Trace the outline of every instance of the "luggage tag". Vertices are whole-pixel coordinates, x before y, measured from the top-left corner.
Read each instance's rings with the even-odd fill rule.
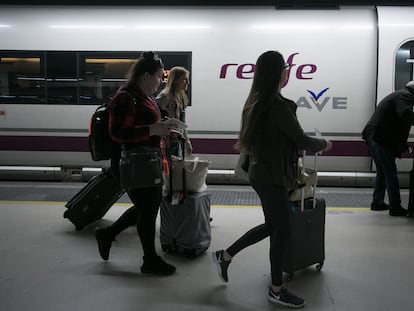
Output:
[[[173,192],[172,194],[171,203],[173,205],[178,205],[180,201],[180,196],[179,194],[181,193],[177,192]]]

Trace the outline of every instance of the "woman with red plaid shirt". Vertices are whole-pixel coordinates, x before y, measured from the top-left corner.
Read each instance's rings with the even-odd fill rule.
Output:
[[[127,82],[119,90],[109,105],[109,127],[112,140],[124,146],[127,150],[143,145],[148,145],[159,148],[162,137],[170,133],[170,126],[160,122],[161,116],[157,104],[152,96],[158,88],[163,75],[163,65],[161,59],[151,52],[145,52],[131,68]],[[176,268],[163,260],[156,252],[155,243],[156,220],[162,195],[162,185],[155,187],[128,190],[128,194],[134,205],[123,213],[120,218],[111,225],[105,228],[97,228],[95,232],[100,255],[104,260],[108,260],[112,242],[119,233],[130,226],[136,225],[144,254],[141,272],[162,275],[169,275],[175,272]],[[111,169],[119,181],[119,161],[121,157],[120,149],[111,159]]]

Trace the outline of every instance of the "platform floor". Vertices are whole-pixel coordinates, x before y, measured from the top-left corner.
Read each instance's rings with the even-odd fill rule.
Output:
[[[155,277],[142,275],[139,270],[142,260],[142,250],[134,228],[130,228],[118,236],[118,242],[113,245],[109,261],[105,262],[100,259],[93,233],[95,225],[78,232],[69,221],[62,217],[65,201],[80,188],[81,184],[47,183],[8,183],[0,182],[0,311],[40,311],[88,310],[111,311],[222,310],[247,311],[285,309],[267,301],[267,287],[270,282],[267,239],[245,250],[234,259],[229,269],[229,283],[223,283],[217,275],[216,268],[211,259],[211,251],[224,248],[251,227],[263,221],[261,209],[250,201],[243,205],[231,198],[234,194],[254,196],[248,187],[237,187],[213,186],[208,188],[212,195],[228,197],[238,204],[230,204],[226,201],[213,201],[211,212],[212,220],[212,244],[207,253],[193,260],[164,254],[165,259],[177,267],[177,274],[167,277]],[[387,212],[373,212],[359,203],[370,201],[370,189],[337,189],[322,188],[319,193],[325,198],[337,198],[327,200],[326,229],[326,261],[320,273],[313,267],[297,272],[288,287],[306,300],[305,310],[365,311],[414,311],[414,219],[403,217],[390,217]],[[115,205],[97,225],[108,224],[117,218],[129,205],[126,198],[126,202]],[[407,191],[402,191],[404,204],[407,199]],[[354,206],[349,204],[351,198],[357,202]],[[160,248],[158,234],[156,247]]]

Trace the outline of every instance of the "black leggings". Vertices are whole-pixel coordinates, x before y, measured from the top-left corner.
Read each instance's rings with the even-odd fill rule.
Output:
[[[282,271],[283,258],[287,241],[289,237],[289,198],[287,189],[283,187],[278,187],[270,184],[251,181],[252,186],[260,198],[265,218],[265,223],[257,226],[251,229],[247,232],[235,242],[226,250],[230,256],[234,256],[243,249],[260,241],[269,236],[270,236],[270,259],[271,267],[272,285],[279,286],[283,284]]]
[[[150,258],[157,255],[155,248],[155,242],[156,220],[162,196],[162,188],[161,186],[155,187],[139,189],[134,189],[127,192],[134,205],[125,211],[113,224],[108,227],[109,232],[115,236],[130,226],[136,226],[138,234],[139,235],[145,257]],[[119,158],[113,158],[111,162],[111,167],[113,175],[119,180]]]
[[[155,242],[156,220],[161,199],[162,191],[162,187],[151,187],[153,188],[135,189],[127,192],[134,205],[125,211],[109,228],[110,232],[115,236],[127,228],[135,225],[140,239],[145,257],[150,258],[157,255],[155,248]]]

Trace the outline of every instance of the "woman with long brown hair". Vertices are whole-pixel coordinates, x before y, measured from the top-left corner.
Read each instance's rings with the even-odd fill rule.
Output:
[[[271,285],[268,292],[268,299],[272,302],[295,308],[304,307],[304,300],[289,292],[283,283],[282,274],[282,261],[289,233],[289,191],[295,187],[296,166],[298,159],[298,150],[303,149],[315,152],[329,150],[332,146],[331,142],[307,136],[302,129],[296,116],[297,107],[295,103],[281,95],[281,88],[287,77],[286,65],[283,57],[278,51],[268,51],[259,56],[257,61],[252,85],[242,112],[241,129],[236,147],[240,152],[248,155],[249,162],[248,167],[249,181],[261,200],[264,215],[265,223],[257,226],[247,232],[227,249],[214,252],[213,259],[218,268],[219,275],[223,281],[228,282],[227,269],[233,257],[243,249],[262,240],[266,237],[270,236]]]
[[[121,86],[109,106],[109,127],[112,140],[120,144],[125,152],[144,146],[151,147],[161,155],[161,140],[163,136],[169,135],[171,126],[161,122],[161,114],[153,95],[159,86],[163,75],[163,65],[161,59],[152,52],[145,52],[132,67],[128,75],[128,81]],[[99,253],[103,260],[108,260],[111,246],[115,237],[125,229],[131,226],[136,226],[143,250],[143,262],[140,272],[161,275],[169,275],[175,272],[176,268],[163,260],[157,253],[155,246],[156,219],[161,201],[162,191],[162,184],[156,186],[143,188],[131,189],[127,191],[130,198],[135,205],[128,209],[112,224],[105,228],[97,228],[95,232]],[[119,151],[113,154],[111,161],[111,168],[114,175],[119,181],[119,162],[121,158],[121,148]]]

